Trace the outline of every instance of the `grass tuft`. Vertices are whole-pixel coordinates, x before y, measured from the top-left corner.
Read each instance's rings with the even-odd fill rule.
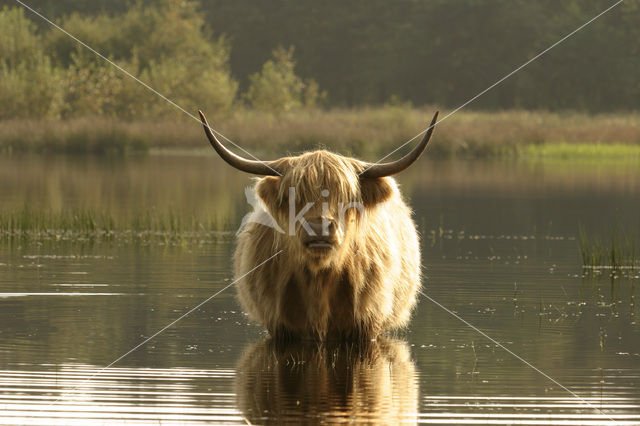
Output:
[[[579,229],[579,241],[583,264],[583,267],[593,269],[633,269],[640,268],[640,261],[637,250],[636,239],[624,233],[620,226],[615,226],[611,233],[610,241],[603,241],[598,237],[589,236],[583,226]]]
[[[162,213],[151,211],[128,217],[115,217],[109,214],[88,210],[53,212],[34,211],[25,207],[22,211],[0,212],[0,239],[52,240],[87,240],[119,238],[146,240],[155,240],[169,244],[182,243],[189,239],[214,239],[230,235],[231,225],[229,221],[221,221],[214,217],[190,217],[186,220],[174,212]]]

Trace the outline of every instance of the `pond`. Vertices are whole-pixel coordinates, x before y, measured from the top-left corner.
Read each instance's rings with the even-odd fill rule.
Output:
[[[246,424],[355,421],[384,422],[571,424],[640,423],[640,311],[636,299],[640,270],[582,269],[579,228],[608,241],[615,226],[637,239],[640,224],[640,167],[637,163],[512,160],[423,160],[398,177],[422,235],[424,292],[407,331],[384,337],[366,349],[352,345],[322,346],[310,344],[274,345],[260,326],[250,323],[236,301],[233,286],[210,298],[232,282],[231,260],[235,231],[250,208],[242,190],[251,184],[250,176],[229,168],[214,156],[184,154],[119,159],[20,157],[0,157],[0,211],[67,211],[85,208],[123,218],[142,212],[168,212],[181,218],[215,218],[216,228],[193,232],[186,239],[142,238],[132,232],[105,238],[54,231],[38,238],[0,238],[0,422],[66,424],[108,421],[179,423],[213,422]]]

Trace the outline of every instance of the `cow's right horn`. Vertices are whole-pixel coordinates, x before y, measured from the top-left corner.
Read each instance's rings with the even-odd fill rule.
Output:
[[[378,178],[395,174],[401,172],[407,168],[417,160],[425,149],[430,139],[436,123],[439,112],[437,110],[425,135],[421,142],[410,152],[398,160],[386,163],[377,163],[369,164],[360,175],[361,178]]]
[[[260,161],[250,160],[237,155],[229,150],[217,139],[207,121],[205,116],[202,111],[198,110],[207,137],[213,147],[223,160],[235,168],[248,173],[260,175],[275,176],[281,176],[281,173],[277,169],[273,161]]]

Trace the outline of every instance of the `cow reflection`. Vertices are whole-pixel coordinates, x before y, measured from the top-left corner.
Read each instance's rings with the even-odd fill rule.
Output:
[[[345,344],[316,344],[309,342],[285,344],[268,339],[249,347],[237,366],[236,391],[238,407],[250,422],[259,424],[288,422],[349,421],[384,423],[416,422],[418,388],[414,366],[407,343],[392,339],[383,339],[363,345]]]

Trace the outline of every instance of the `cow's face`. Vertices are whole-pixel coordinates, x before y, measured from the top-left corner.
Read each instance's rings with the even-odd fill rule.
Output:
[[[358,175],[366,166],[361,162],[325,151],[316,151],[299,156],[281,159],[277,165],[283,176],[271,176],[260,179],[256,191],[285,234],[283,238],[286,243],[289,256],[299,256],[299,261],[305,264],[312,270],[338,266],[345,261],[349,252],[355,248],[354,239],[363,235],[367,213],[379,203],[386,201],[393,193],[393,184],[389,178],[363,178]]]
[[[366,231],[366,214],[394,194],[394,181],[387,177],[403,171],[416,161],[425,149],[430,139],[438,116],[436,112],[421,142],[402,158],[386,163],[366,163],[323,151],[316,151],[297,156],[267,162],[243,158],[230,151],[218,140],[209,126],[203,113],[199,111],[206,135],[215,151],[231,166],[248,173],[266,176],[260,180],[256,191],[287,236],[283,239],[288,246],[280,249],[289,250],[288,257],[299,256],[299,260],[314,270],[340,265],[348,259],[348,255],[359,248],[354,242],[356,237]]]

